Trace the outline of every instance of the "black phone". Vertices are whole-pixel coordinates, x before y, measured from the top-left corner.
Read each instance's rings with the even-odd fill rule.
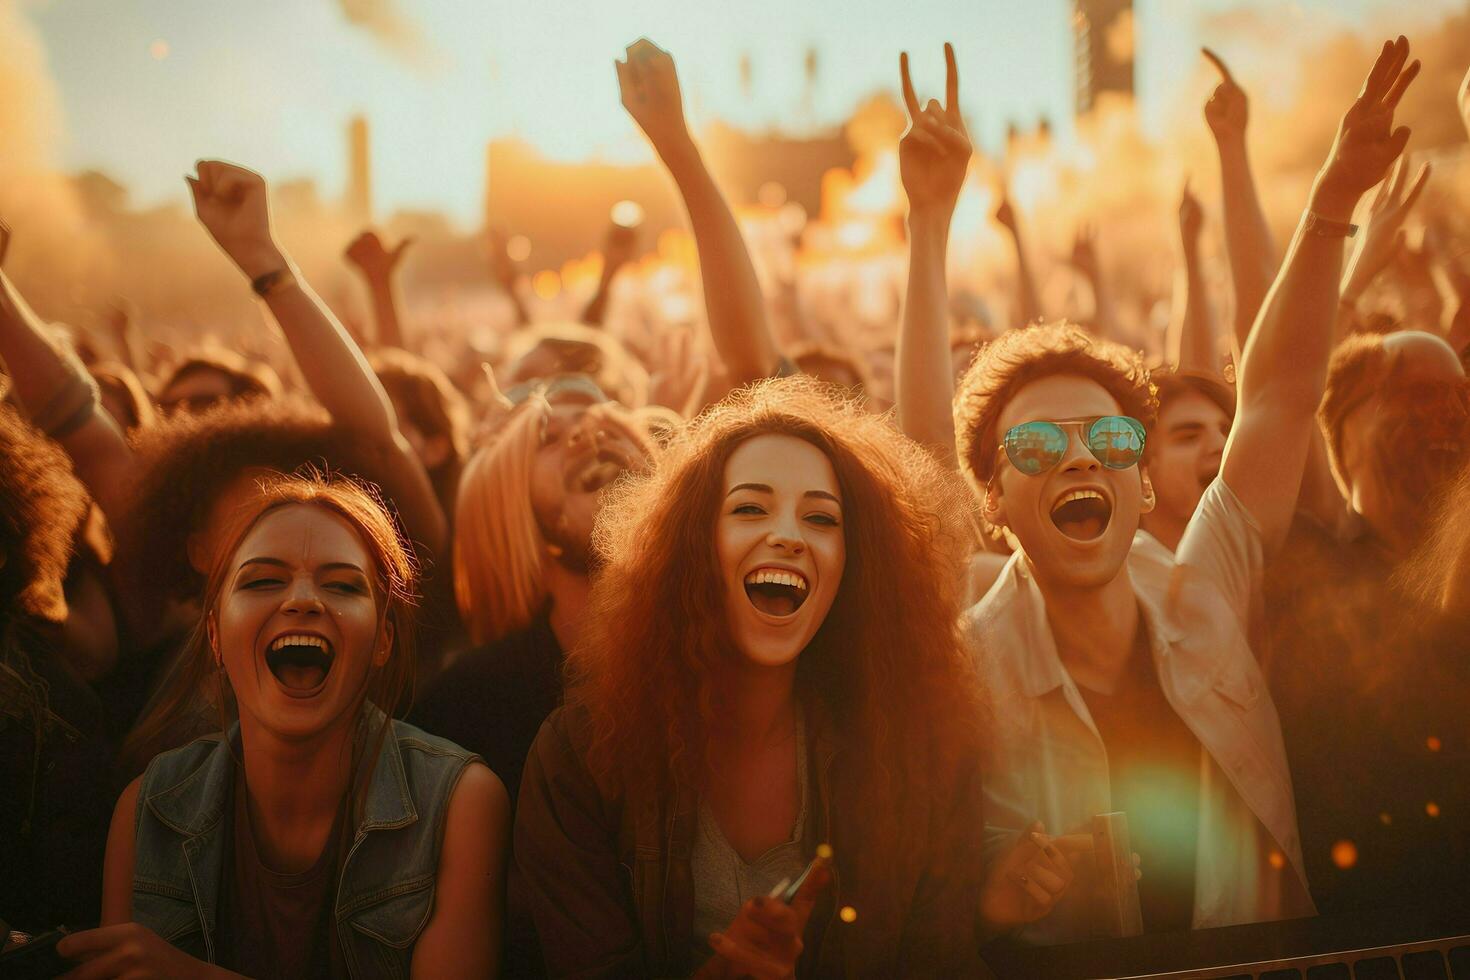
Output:
[[[26,943],[0,951],[0,980],[49,980],[67,972],[76,964],[62,958],[56,951],[57,943],[68,933],[62,929],[54,929],[36,936]]]

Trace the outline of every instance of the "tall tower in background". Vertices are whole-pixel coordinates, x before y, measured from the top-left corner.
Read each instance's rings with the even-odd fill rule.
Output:
[[[362,116],[354,116],[348,126],[349,150],[349,171],[345,202],[348,213],[355,222],[362,225],[370,224],[372,220],[371,164],[368,121]]]
[[[1132,98],[1134,91],[1135,31],[1132,0],[1074,0],[1073,20],[1075,55],[1075,113],[1080,117],[1092,111],[1101,94],[1116,93]]]

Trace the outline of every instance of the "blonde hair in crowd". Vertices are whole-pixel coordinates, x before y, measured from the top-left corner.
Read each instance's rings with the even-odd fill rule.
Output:
[[[531,475],[550,408],[544,397],[534,395],[504,418],[492,438],[473,453],[462,472],[456,504],[453,556],[454,587],[457,606],[475,644],[489,643],[527,626],[548,598],[543,579],[544,544],[530,498]]]

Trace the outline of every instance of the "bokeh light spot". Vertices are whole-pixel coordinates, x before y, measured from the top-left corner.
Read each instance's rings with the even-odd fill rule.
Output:
[[[857,911],[851,906],[843,906],[839,912],[839,916],[842,922],[850,924],[856,921],[857,917]]]
[[[1285,856],[1281,852],[1273,850],[1269,855],[1268,860],[1271,867],[1277,870],[1282,870],[1286,864]]]
[[[1436,736],[1431,735],[1426,740],[1426,744],[1429,751],[1434,752],[1439,752],[1442,747],[1442,741]]]
[[[530,257],[532,246],[529,238],[523,235],[516,235],[508,240],[506,244],[506,252],[511,261],[522,262]]]
[[[1429,801],[1425,807],[1425,812],[1432,818],[1437,818],[1440,814],[1440,807],[1433,801]]]
[[[1339,840],[1332,846],[1331,855],[1334,865],[1341,869],[1346,870],[1355,866],[1358,860],[1358,851],[1354,843],[1348,840]]]
[[[532,288],[536,295],[543,300],[549,300],[555,298],[561,289],[561,279],[557,272],[550,270],[543,270],[536,273],[532,280]]]
[[[1379,820],[1384,826],[1388,826],[1392,824],[1392,818],[1390,814],[1386,812],[1379,813]]]

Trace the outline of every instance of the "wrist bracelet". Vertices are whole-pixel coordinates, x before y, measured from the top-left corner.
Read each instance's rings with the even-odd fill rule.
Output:
[[[1359,228],[1356,224],[1326,218],[1313,211],[1308,210],[1306,219],[1305,230],[1320,237],[1329,238],[1346,238],[1353,237]]]
[[[295,277],[290,267],[286,266],[263,274],[251,280],[251,289],[262,298],[266,298],[269,294],[277,289],[295,282]]]

